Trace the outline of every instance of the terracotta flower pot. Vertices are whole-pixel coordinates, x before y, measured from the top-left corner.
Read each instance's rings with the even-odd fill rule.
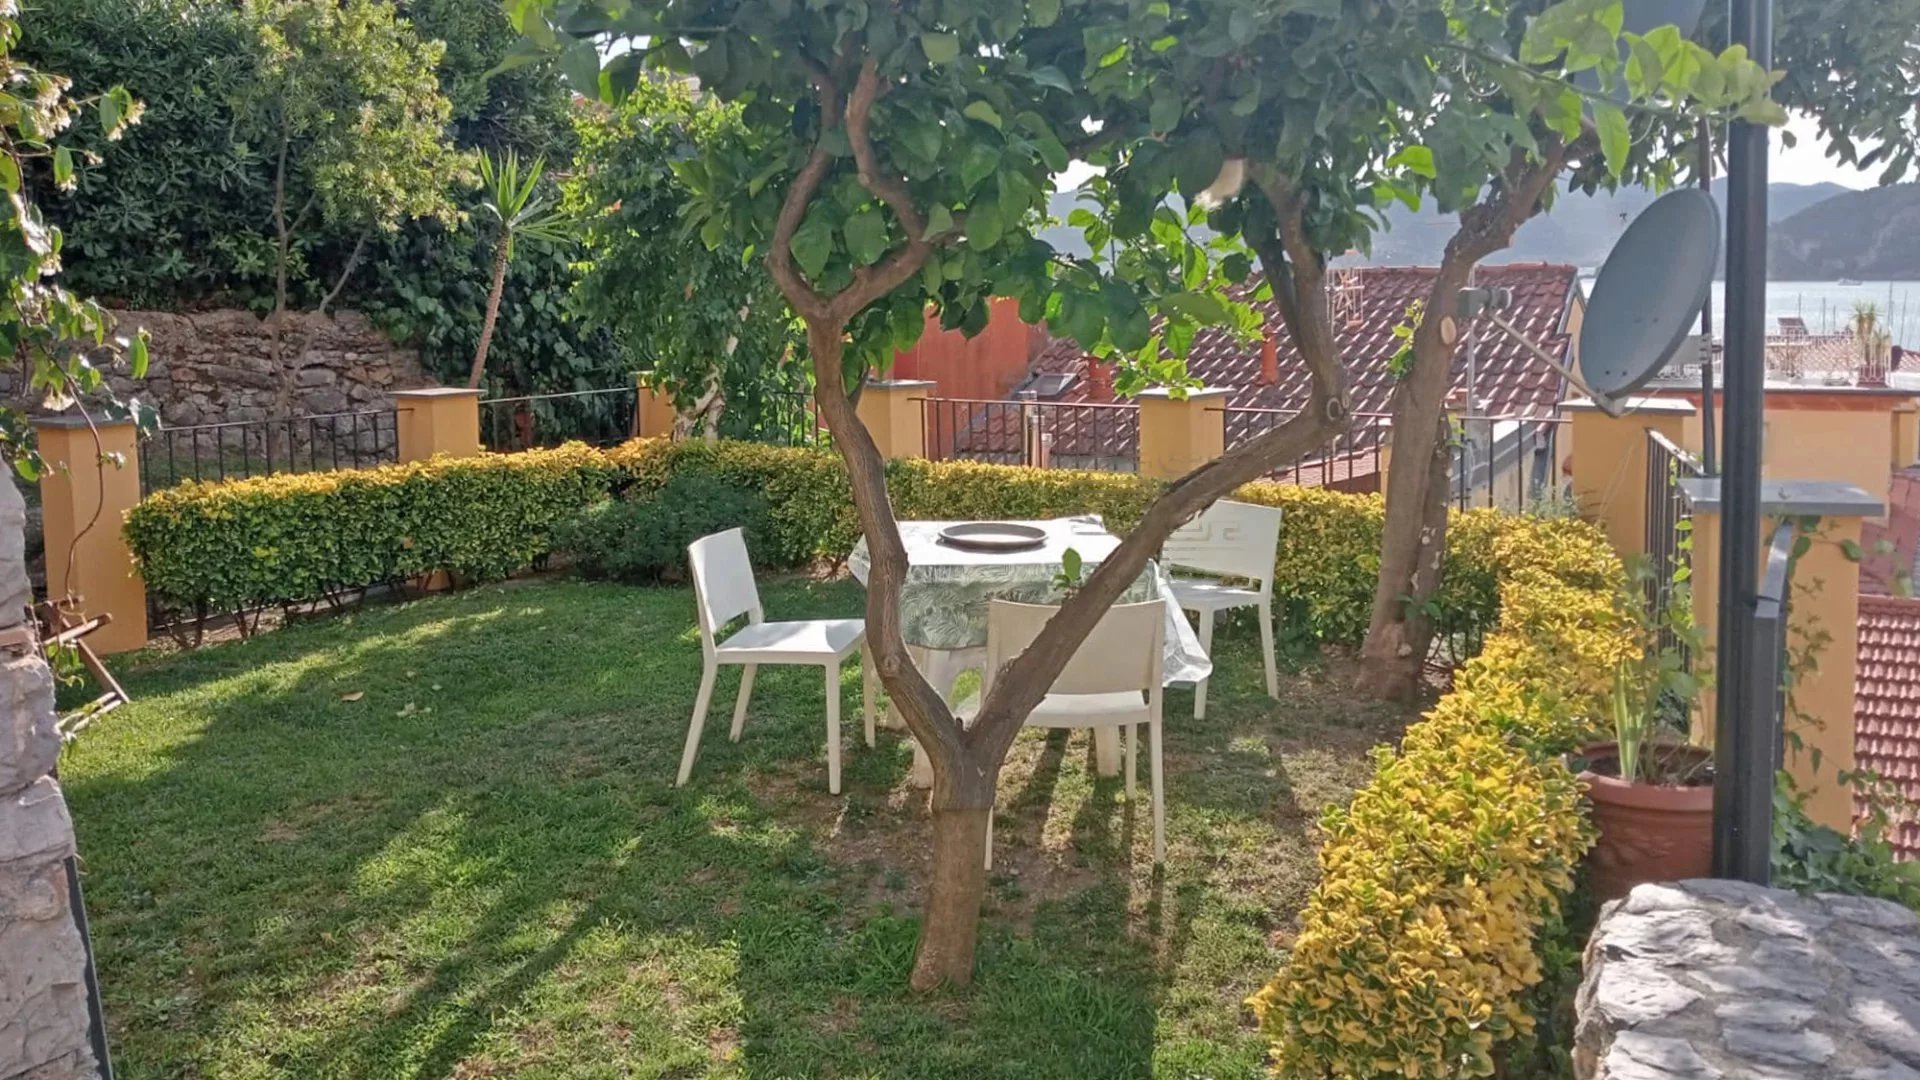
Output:
[[[1711,866],[1713,787],[1710,782],[1687,786],[1636,783],[1593,771],[1592,766],[1617,762],[1617,745],[1609,741],[1584,747],[1578,754],[1590,764],[1578,777],[1587,787],[1599,836],[1588,856],[1592,889],[1601,903],[1622,897],[1638,884],[1709,876]],[[1668,744],[1645,746],[1643,754],[1661,754],[1685,764],[1690,770],[1711,762],[1711,751],[1701,747]]]

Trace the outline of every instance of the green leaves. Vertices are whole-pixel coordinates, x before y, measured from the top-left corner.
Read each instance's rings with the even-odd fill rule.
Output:
[[[949,32],[945,33],[928,32],[920,34],[920,40],[923,51],[929,61],[936,64],[947,64],[957,60],[960,54],[960,41],[957,35]]]
[[[982,100],[976,100],[969,103],[962,111],[964,116],[988,125],[997,130],[1004,127],[1004,122],[999,113],[989,102]]]
[[[1627,118],[1622,110],[1610,104],[1596,103],[1593,108],[1594,124],[1600,141],[1607,171],[1617,178],[1624,171],[1631,148],[1631,134]]]
[[[869,206],[848,218],[843,227],[843,232],[849,253],[856,265],[865,266],[878,262],[887,250],[887,225],[879,209]]]
[[[833,249],[833,230],[831,225],[822,215],[810,215],[796,230],[791,240],[791,248],[794,259],[799,268],[811,278],[817,278],[825,268]]]

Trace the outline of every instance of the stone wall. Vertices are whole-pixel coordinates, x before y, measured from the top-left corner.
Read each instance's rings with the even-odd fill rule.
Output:
[[[84,984],[85,952],[70,909],[65,859],[74,852],[74,833],[61,789],[50,773],[59,759],[60,741],[55,725],[53,678],[38,650],[0,650],[0,1080],[62,1080],[99,1075],[89,1042],[89,1015]],[[23,503],[10,477],[0,477],[0,630],[23,623],[30,598],[23,555]]]
[[[1920,915],[1890,902],[1825,894],[1813,898],[1737,882],[1698,880],[1669,885],[1644,885],[1603,911],[1589,944],[1578,1004],[1574,1073],[1582,1080],[1724,1080],[1810,1078],[1838,1080],[1920,1080]]]
[[[109,376],[117,392],[141,397],[159,407],[164,424],[173,427],[390,408],[390,391],[436,385],[422,368],[416,350],[392,344],[363,314],[297,312],[286,314],[284,380],[274,360],[273,335],[268,322],[244,310],[216,310],[199,312],[115,311],[119,327],[146,326],[151,336],[150,363],[146,380]],[[18,401],[17,373],[0,375],[0,394]]]

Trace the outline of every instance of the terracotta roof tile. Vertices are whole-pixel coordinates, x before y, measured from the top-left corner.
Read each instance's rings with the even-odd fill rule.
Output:
[[[1425,298],[1438,269],[1427,267],[1378,267],[1355,270],[1358,285],[1355,314],[1335,329],[1345,359],[1356,412],[1388,414],[1394,382],[1387,365],[1399,346],[1391,331],[1404,320],[1409,306]],[[1189,372],[1210,387],[1229,389],[1229,408],[1298,409],[1308,398],[1310,376],[1272,301],[1256,305],[1277,337],[1278,378],[1273,386],[1260,385],[1261,343],[1241,341],[1223,330],[1199,332],[1188,359]],[[1474,334],[1476,320],[1462,320],[1462,338],[1474,335],[1479,394],[1485,413],[1502,416],[1552,414],[1561,398],[1562,379],[1521,345],[1491,327]],[[1568,307],[1579,286],[1576,268],[1539,262],[1483,266],[1476,273],[1475,284],[1510,288],[1515,298],[1507,320],[1550,353],[1565,358],[1571,356],[1570,339],[1562,332]],[[1057,340],[1032,365],[1035,373],[1083,373],[1084,353],[1071,341]],[[1082,377],[1059,399],[1064,401],[1107,400]],[[1454,387],[1464,390],[1469,370],[1466,348],[1456,349]]]
[[[1858,615],[1859,646],[1855,693],[1855,754],[1857,767],[1875,772],[1909,801],[1920,803],[1920,599],[1862,595]],[[1920,859],[1920,821],[1905,820],[1891,828],[1889,838],[1901,858]],[[1858,812],[1868,809],[1864,799],[1856,799]]]

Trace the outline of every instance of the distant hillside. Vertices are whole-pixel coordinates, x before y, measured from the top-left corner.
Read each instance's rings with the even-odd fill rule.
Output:
[[[1550,211],[1520,228],[1511,247],[1497,256],[1497,261],[1544,261],[1597,269],[1629,222],[1656,196],[1641,187],[1615,192],[1601,191],[1592,196],[1563,191]],[[1436,265],[1455,227],[1455,217],[1428,210],[1413,212],[1399,208],[1389,214],[1389,229],[1375,235],[1371,256],[1341,261],[1357,265]],[[1780,183],[1769,187],[1769,218],[1780,224],[1855,194],[1836,184],[1797,185]],[[1911,252],[1913,272],[1904,274],[1844,271],[1810,273],[1804,261],[1782,260],[1773,267],[1773,278],[1826,280],[1842,276],[1863,278],[1920,277],[1920,248]],[[1076,231],[1059,227],[1045,234],[1049,240],[1079,254],[1085,254]],[[1055,194],[1051,212],[1063,222],[1073,205],[1073,192]],[[1724,204],[1724,180],[1715,183],[1714,194]],[[1920,213],[1920,199],[1904,204]],[[1909,220],[1908,234],[1919,236],[1912,228],[1920,219]],[[1850,233],[1860,231],[1865,225],[1856,220]],[[1836,245],[1837,251],[1856,251],[1856,247]]]
[[[1520,227],[1510,248],[1499,255],[1500,261],[1547,261],[1597,269],[1628,224],[1656,195],[1643,188],[1629,188],[1616,192],[1601,191],[1591,196],[1568,191],[1560,194],[1551,210]],[[1389,216],[1391,228],[1375,237],[1373,254],[1363,263],[1381,265],[1436,264],[1455,226],[1455,217],[1430,211],[1412,212],[1402,210]],[[1848,190],[1836,184],[1824,183],[1811,185],[1775,184],[1769,186],[1769,218],[1777,223]],[[1715,182],[1714,194],[1724,207],[1724,182]]]
[[[1775,226],[1770,237],[1770,274],[1776,279],[1827,280],[1850,278],[1861,280],[1920,280],[1920,184],[1909,183],[1840,194],[1799,211]]]

